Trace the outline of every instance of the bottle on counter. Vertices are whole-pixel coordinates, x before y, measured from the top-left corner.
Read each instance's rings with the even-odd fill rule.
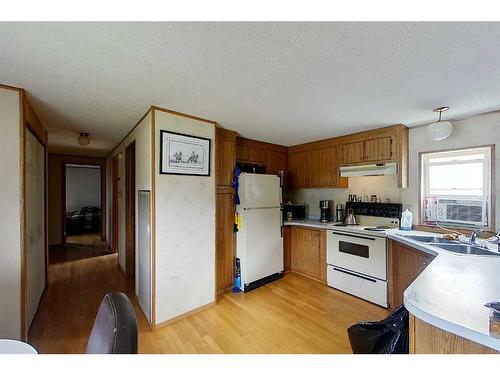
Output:
[[[413,214],[407,209],[405,209],[402,214],[401,219],[401,229],[411,231],[412,229]]]

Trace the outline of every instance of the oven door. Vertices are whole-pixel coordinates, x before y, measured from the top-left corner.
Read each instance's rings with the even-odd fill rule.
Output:
[[[386,280],[386,239],[381,237],[374,237],[367,235],[359,234],[341,233],[333,231],[327,231],[327,263],[334,266],[349,270],[381,280]]]

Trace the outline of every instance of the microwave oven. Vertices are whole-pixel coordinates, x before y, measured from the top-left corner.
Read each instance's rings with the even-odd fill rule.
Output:
[[[305,220],[306,218],[306,205],[304,204],[283,204],[282,208],[283,216],[283,220],[285,221],[287,220],[288,212],[291,212],[292,218],[292,220]]]

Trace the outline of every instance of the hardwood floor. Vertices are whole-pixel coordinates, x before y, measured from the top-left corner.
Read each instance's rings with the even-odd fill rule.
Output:
[[[106,242],[101,240],[100,232],[95,233],[86,233],[67,235],[66,238],[66,244],[81,245],[96,247],[108,247]]]
[[[379,320],[387,315],[387,310],[333,289],[321,283],[289,272],[282,279],[245,294],[228,293],[221,296],[218,304],[198,313],[155,331],[150,330],[142,313],[134,301],[139,327],[139,353],[351,353],[346,330],[348,326],[360,320]],[[83,353],[101,300],[108,291],[127,291],[127,282],[117,267],[117,254],[107,255],[50,264],[49,287],[46,291],[30,331],[30,342],[42,353]]]

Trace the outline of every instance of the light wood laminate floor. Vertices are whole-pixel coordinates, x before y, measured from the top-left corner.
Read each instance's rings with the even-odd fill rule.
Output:
[[[134,302],[139,326],[139,353],[351,353],[346,330],[348,326],[360,320],[380,320],[388,314],[385,309],[333,289],[313,280],[294,274],[286,274],[282,279],[245,294],[227,293],[221,297],[218,304],[153,332],[149,328],[142,313]],[[101,300],[108,291],[127,291],[127,282],[117,267],[117,254],[111,254],[82,259],[60,259],[49,267],[49,286],[44,295],[30,331],[30,342],[42,353],[83,353]]]

